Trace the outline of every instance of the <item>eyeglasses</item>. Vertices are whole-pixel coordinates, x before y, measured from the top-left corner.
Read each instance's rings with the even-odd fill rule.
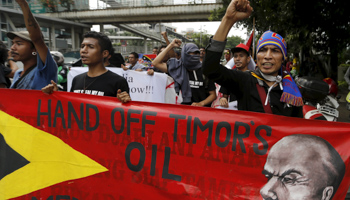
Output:
[[[128,57],[129,59],[133,59],[135,57]]]

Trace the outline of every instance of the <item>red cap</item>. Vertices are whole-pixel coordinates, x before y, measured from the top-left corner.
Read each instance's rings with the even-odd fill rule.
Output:
[[[249,47],[242,43],[233,48],[231,50],[232,53],[238,52],[243,50],[249,55],[250,55],[249,52]]]

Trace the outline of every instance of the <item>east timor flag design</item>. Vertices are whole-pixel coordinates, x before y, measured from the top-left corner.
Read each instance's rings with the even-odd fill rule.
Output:
[[[75,150],[58,138],[50,134],[35,128],[13,117],[0,110],[0,199],[7,199],[21,196],[50,186],[59,183],[66,181],[85,177],[106,171],[107,169],[83,154]]]

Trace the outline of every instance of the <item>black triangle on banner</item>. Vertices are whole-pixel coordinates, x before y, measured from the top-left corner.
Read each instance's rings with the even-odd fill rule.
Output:
[[[2,134],[0,132],[0,180],[9,174],[10,174],[15,171],[30,163],[30,162],[10,147],[6,142]]]

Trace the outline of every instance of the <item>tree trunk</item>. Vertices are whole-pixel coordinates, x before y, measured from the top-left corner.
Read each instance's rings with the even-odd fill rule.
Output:
[[[338,53],[339,51],[338,46],[336,41],[332,40],[331,39],[330,46],[331,59],[330,61],[331,69],[330,74],[330,78],[332,78],[337,84],[338,80]]]

